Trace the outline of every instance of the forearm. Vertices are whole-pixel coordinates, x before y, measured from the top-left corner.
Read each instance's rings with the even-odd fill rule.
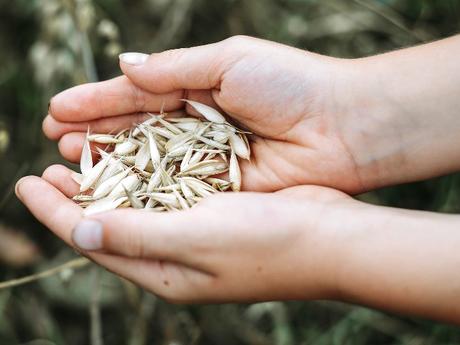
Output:
[[[362,179],[368,188],[372,188],[384,185],[423,179],[460,170],[460,69],[458,63],[460,52],[460,36],[456,36],[432,43],[350,62],[349,74],[345,73],[340,82],[345,83],[353,82],[353,88],[348,87],[350,94],[345,94],[348,115],[341,123],[345,141],[353,154]]]
[[[372,206],[363,206],[359,204],[331,215],[339,242],[337,249],[337,283],[340,299],[403,313],[419,315],[460,324],[460,216],[442,215],[426,212],[408,211]]]

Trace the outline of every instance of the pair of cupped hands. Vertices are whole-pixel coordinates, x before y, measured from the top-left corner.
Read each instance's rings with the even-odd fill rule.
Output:
[[[351,218],[371,223],[378,207],[364,204],[348,196],[399,181],[397,176],[388,176],[388,171],[373,163],[372,153],[383,151],[364,143],[365,131],[360,131],[370,120],[366,119],[365,80],[369,79],[359,61],[331,58],[270,42],[246,37],[235,37],[214,44],[153,54],[127,53],[120,56],[122,76],[106,81],[81,85],[64,91],[52,98],[43,129],[47,137],[58,142],[62,157],[78,163],[88,125],[96,133],[112,133],[144,120],[145,112],[159,112],[163,105],[166,113],[185,109],[188,113],[197,115],[179,99],[196,100],[220,109],[255,134],[251,140],[252,160],[241,162],[243,193],[222,193],[206,198],[190,210],[165,213],[144,212],[133,209],[120,209],[83,218],[81,209],[70,198],[78,193],[79,187],[71,178],[71,170],[61,165],[50,166],[41,177],[29,176],[18,181],[16,190],[18,196],[36,218],[67,243],[97,263],[170,301],[181,302],[216,302],[291,299],[341,298],[337,280],[340,273],[340,260],[337,256],[349,235],[337,225]]]

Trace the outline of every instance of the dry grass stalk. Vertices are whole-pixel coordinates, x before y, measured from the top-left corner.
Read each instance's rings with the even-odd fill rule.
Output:
[[[80,194],[72,198],[82,207],[87,215],[123,207],[129,207],[157,212],[188,209],[204,197],[228,190],[239,191],[241,186],[241,174],[238,158],[250,160],[250,146],[245,132],[228,123],[223,115],[213,108],[195,101],[184,100],[204,117],[203,119],[185,115],[181,117],[168,117],[163,113],[157,115],[148,113],[151,117],[142,123],[113,135],[109,134],[90,134],[88,130],[81,157],[80,165],[81,173],[72,173],[72,179],[80,185]],[[90,142],[108,145],[105,151],[99,150],[100,160],[93,164]],[[215,176],[228,172],[229,180]]]

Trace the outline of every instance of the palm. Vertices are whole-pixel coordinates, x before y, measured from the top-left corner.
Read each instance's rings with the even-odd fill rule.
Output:
[[[244,179],[243,184],[246,190],[269,191],[276,190],[300,184],[318,184],[338,188],[345,191],[354,192],[362,189],[355,169],[353,160],[341,138],[332,108],[330,84],[328,73],[323,67],[313,60],[306,65],[304,52],[288,48],[284,54],[270,56],[271,45],[262,42],[256,53],[246,56],[231,67],[224,75],[218,89],[211,92],[213,101],[236,120],[256,134],[252,145],[253,159],[251,163],[243,163]]]

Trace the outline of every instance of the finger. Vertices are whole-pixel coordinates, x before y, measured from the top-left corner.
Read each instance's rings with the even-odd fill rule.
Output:
[[[158,213],[133,209],[119,209],[113,211],[97,214],[82,220],[75,228],[73,235],[74,244],[80,249],[88,251],[100,251],[111,254],[142,259],[157,259],[178,262],[195,267],[205,268],[200,265],[202,261],[195,251],[196,237],[191,233],[196,230],[195,226],[200,227],[204,225],[204,220],[200,220],[194,210],[180,212]]]
[[[72,170],[62,165],[55,164],[49,167],[43,172],[42,177],[44,180],[48,182],[60,191],[69,198],[71,198],[79,193],[79,185],[71,178],[71,174],[74,173]]]
[[[28,176],[18,181],[16,188],[16,193],[18,197],[39,221],[67,243],[71,245],[71,234],[74,227],[80,220],[82,213],[82,209],[51,184],[43,179],[35,176]]]
[[[143,89],[157,93],[165,93],[185,89],[208,89],[219,88],[222,76],[229,67],[235,60],[234,56],[229,56],[223,52],[227,45],[226,41],[195,47],[170,50],[156,54],[149,55],[138,53],[126,53],[120,55],[120,66],[124,74],[136,85]]]
[[[89,126],[91,132],[98,133],[116,133],[124,129],[132,127],[135,124],[140,123],[148,118],[150,116],[145,113],[137,113],[135,114],[123,115],[115,117],[111,117],[95,120],[84,122],[62,122],[49,115],[45,117],[42,127],[45,134],[50,140],[58,140],[65,134],[72,132],[86,132]]]
[[[145,91],[132,83],[128,78],[122,76],[113,79],[101,82],[80,85],[66,90],[53,97],[50,102],[50,107],[49,112],[56,120],[64,122],[73,122],[88,121],[100,118],[147,111],[156,112],[164,107],[165,112],[182,108],[184,103],[178,100],[183,96],[182,91],[171,92],[163,94],[157,94]]]

